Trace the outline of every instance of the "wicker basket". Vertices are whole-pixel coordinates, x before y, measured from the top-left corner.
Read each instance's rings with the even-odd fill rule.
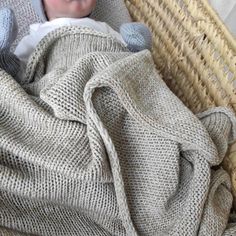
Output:
[[[236,84],[236,41],[211,7],[207,0],[124,0],[134,20],[143,22],[149,27],[153,34],[153,47],[152,52],[157,68],[170,88],[183,102],[188,107],[195,113],[199,112],[208,108],[216,106],[227,106],[232,108],[236,114],[236,94],[235,90]],[[231,176],[233,185],[233,191],[235,198],[235,210],[236,208],[236,145],[234,145],[229,152],[224,161],[224,166]]]
[[[194,112],[198,112],[213,106],[230,106],[236,113],[236,95],[234,89],[233,83],[236,78],[236,43],[234,38],[219,19],[206,0],[125,0],[128,8],[132,16],[135,20],[144,22],[148,25],[153,33],[154,40],[153,43],[153,55],[155,62],[165,81],[177,96]]]

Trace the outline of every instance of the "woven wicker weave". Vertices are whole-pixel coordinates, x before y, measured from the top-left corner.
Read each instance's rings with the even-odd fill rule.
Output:
[[[144,22],[148,25],[153,33],[154,40],[153,47],[153,55],[157,66],[166,82],[175,94],[194,112],[198,112],[210,107],[222,105],[230,106],[236,113],[236,96],[233,83],[236,78],[236,44],[235,40],[218,17],[206,0],[125,0],[128,8],[132,16],[135,20]]]
[[[232,108],[236,114],[236,95],[235,91],[236,83],[236,41],[211,7],[207,0],[125,0],[127,6],[134,20],[146,23],[153,33],[153,55],[157,68],[172,91],[195,113],[199,112],[213,106],[227,106]],[[231,175],[235,200],[235,210],[236,208],[236,144],[234,144],[229,154],[225,159],[224,166]]]

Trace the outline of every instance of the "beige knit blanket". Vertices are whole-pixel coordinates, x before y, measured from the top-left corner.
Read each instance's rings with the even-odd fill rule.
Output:
[[[0,194],[0,235],[54,235],[59,236],[72,235],[91,236],[180,235],[198,235],[202,236],[235,235],[236,226],[228,224],[230,210],[232,203],[229,178],[225,170],[211,168],[221,162],[226,152],[228,143],[236,139],[235,121],[231,111],[221,108],[212,109],[195,117],[165,85],[155,68],[150,52],[145,51],[135,54],[130,53],[115,39],[110,36],[83,28],[65,27],[51,33],[40,42],[29,62],[25,77],[20,84],[4,72],[0,71]]]

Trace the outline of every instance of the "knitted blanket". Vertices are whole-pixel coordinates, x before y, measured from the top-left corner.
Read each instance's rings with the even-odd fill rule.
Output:
[[[195,117],[167,87],[156,70],[150,52],[131,53],[119,42],[110,36],[86,28],[66,27],[52,32],[41,41],[30,60],[25,75],[20,84],[4,72],[0,70],[0,180],[0,235],[70,235],[93,236],[174,235],[235,235],[236,229],[235,225],[227,225],[232,201],[229,177],[223,169],[211,169],[221,162],[226,152],[228,143],[236,139],[235,119],[230,110],[222,108],[212,109]]]

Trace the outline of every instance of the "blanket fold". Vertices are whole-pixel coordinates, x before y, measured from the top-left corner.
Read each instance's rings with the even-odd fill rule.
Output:
[[[236,122],[232,112],[225,108],[215,108],[195,117],[168,88],[162,80],[155,68],[150,52],[144,51],[134,54],[129,52],[122,44],[112,37],[86,28],[64,27],[49,34],[40,42],[29,62],[25,76],[19,84],[4,72],[0,70],[0,180],[0,231],[9,229],[27,235],[115,235],[119,236],[142,235],[207,235],[229,235],[236,227],[231,225],[226,231],[232,200],[229,177],[223,169],[215,171],[211,168],[221,162],[227,150],[227,144],[236,139],[235,126]]]

